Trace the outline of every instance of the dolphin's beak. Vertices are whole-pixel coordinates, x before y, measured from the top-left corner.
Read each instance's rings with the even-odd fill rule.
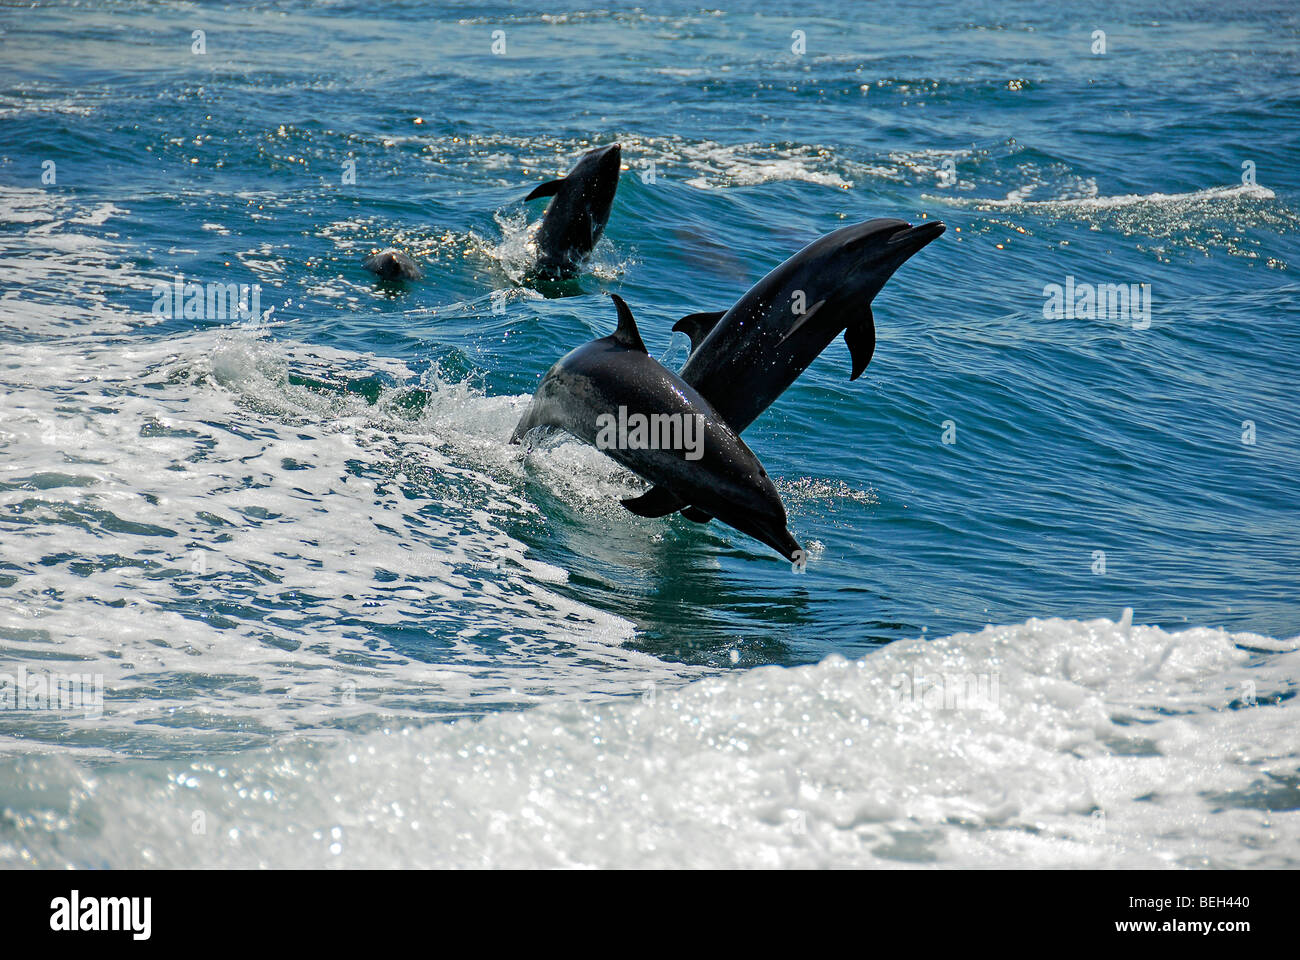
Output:
[[[887,247],[890,251],[900,253],[900,261],[909,258],[945,232],[947,226],[941,221],[925,221],[917,225],[902,228],[892,235],[887,242]]]
[[[757,539],[774,549],[787,559],[793,561],[804,554],[801,546],[785,526],[778,527],[774,524],[763,524],[752,534]]]

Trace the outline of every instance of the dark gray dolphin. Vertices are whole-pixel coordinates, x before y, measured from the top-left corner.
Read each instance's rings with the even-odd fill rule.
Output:
[[[834,231],[808,245],[763,277],[727,311],[687,315],[672,327],[689,335],[693,349],[679,375],[701,393],[739,434],[792,384],[841,331],[853,359],[850,380],[858,379],[873,355],[876,337],[871,302],[899,266],[946,230],[942,221],[928,221],[916,226],[894,219],[874,219]]]
[[[372,253],[362,264],[365,268],[386,281],[421,279],[424,275],[420,267],[406,254],[395,248],[390,248]]]
[[[552,197],[536,237],[538,259],[533,271],[540,278],[550,280],[568,279],[575,276],[601,236],[609,218],[619,179],[621,166],[621,147],[618,143],[588,151],[565,177],[539,185],[525,198],[526,202],[537,198]]]
[[[774,548],[789,560],[801,557],[800,546],[788,530],[786,512],[771,479],[755,455],[706,400],[675,374],[648,355],[631,312],[620,297],[613,295],[620,321],[614,334],[588,343],[568,353],[546,373],[510,441],[517,444],[533,428],[557,427],[597,447],[623,466],[655,485],[644,495],[621,502],[636,514],[655,518],[680,510],[690,519],[702,523],[715,518]],[[610,427],[615,424],[658,423],[657,437],[675,436],[681,443],[653,443],[656,427],[642,433],[639,445],[632,429],[624,435]],[[681,428],[673,433],[673,422]]]

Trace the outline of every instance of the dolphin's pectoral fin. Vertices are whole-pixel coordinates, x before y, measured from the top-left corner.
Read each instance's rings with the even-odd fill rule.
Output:
[[[713,518],[711,515],[697,507],[692,506],[688,506],[681,509],[682,515],[693,522],[701,524],[708,524]]]
[[[865,319],[848,327],[844,333],[844,340],[850,352],[852,365],[850,380],[855,380],[863,373],[873,356],[876,340],[874,319],[869,306]]]
[[[639,333],[636,322],[630,310],[624,300],[616,294],[609,294],[615,303],[618,314],[618,325],[615,332],[610,337],[613,341],[626,348],[636,350],[643,353],[648,353]]]
[[[662,517],[675,512],[683,507],[683,502],[675,494],[663,487],[655,486],[646,493],[636,498],[625,499],[621,501],[622,505],[631,512],[640,516],[650,518]]]
[[[802,313],[798,317],[782,337],[777,342],[778,346],[782,344],[798,331],[813,318],[825,303],[825,299],[818,301]]]
[[[673,325],[672,330],[676,332],[684,332],[690,339],[693,352],[709,334],[721,318],[725,315],[726,311],[715,311],[690,314],[681,318]]]
[[[561,186],[564,182],[565,178],[555,180],[544,183],[535,188],[524,198],[524,202],[528,202],[536,199],[554,196],[559,190]]]

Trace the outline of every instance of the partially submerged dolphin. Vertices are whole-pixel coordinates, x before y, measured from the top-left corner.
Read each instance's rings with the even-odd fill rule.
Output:
[[[529,193],[524,202],[546,197],[552,197],[536,239],[538,258],[533,271],[537,277],[548,280],[570,279],[575,276],[601,236],[609,218],[621,171],[621,147],[618,143],[588,151],[565,177],[542,184]]]
[[[421,279],[424,275],[420,267],[405,253],[395,248],[387,249],[373,253],[362,263],[365,268],[382,279],[391,281]]]
[[[621,298],[612,294],[619,318],[615,333],[572,350],[546,373],[525,413],[516,427],[510,442],[519,443],[526,433],[542,425],[561,429],[593,445],[654,486],[644,495],[621,502],[636,514],[654,518],[680,510],[690,519],[703,524],[713,517],[765,543],[792,561],[802,556],[799,545],[787,528],[786,512],[773,483],[755,455],[708,402],[670,370],[648,355],[630,310]],[[645,424],[638,443],[635,430]]]
[[[879,218],[840,229],[817,239],[771,271],[726,311],[690,314],[677,322],[672,330],[688,333],[693,349],[679,375],[707,399],[737,433],[741,432],[795,381],[841,331],[853,359],[850,380],[858,379],[873,355],[876,337],[871,302],[892,274],[908,259],[946,230],[941,221],[926,221],[914,227],[902,220]]]

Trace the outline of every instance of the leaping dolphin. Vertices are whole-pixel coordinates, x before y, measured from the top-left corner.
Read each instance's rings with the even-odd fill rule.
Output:
[[[842,228],[817,239],[771,271],[726,311],[690,314],[677,322],[672,330],[688,333],[693,349],[679,375],[709,401],[738,434],[743,430],[794,382],[841,331],[852,356],[851,381],[860,377],[873,355],[876,338],[871,303],[884,284],[904,262],[946,230],[942,221],[929,221],[913,226],[902,220],[881,218]]]
[[[617,143],[588,151],[565,177],[539,185],[525,197],[525,202],[544,197],[553,197],[536,237],[538,257],[533,273],[543,280],[561,280],[574,278],[601,236],[609,218],[619,179],[621,166],[621,146]]]
[[[680,510],[694,522],[706,523],[713,517],[766,544],[793,561],[803,556],[798,543],[787,528],[787,514],[773,483],[755,455],[708,402],[699,393],[647,353],[631,311],[620,297],[612,294],[618,313],[618,327],[612,335],[586,343],[563,357],[544,376],[526,412],[515,429],[510,442],[517,443],[531,430],[544,425],[561,429],[601,449],[614,460],[654,485],[648,493],[621,502],[632,512],[652,518]],[[633,424],[632,431],[623,431],[622,424]],[[679,441],[663,443],[664,435]]]

